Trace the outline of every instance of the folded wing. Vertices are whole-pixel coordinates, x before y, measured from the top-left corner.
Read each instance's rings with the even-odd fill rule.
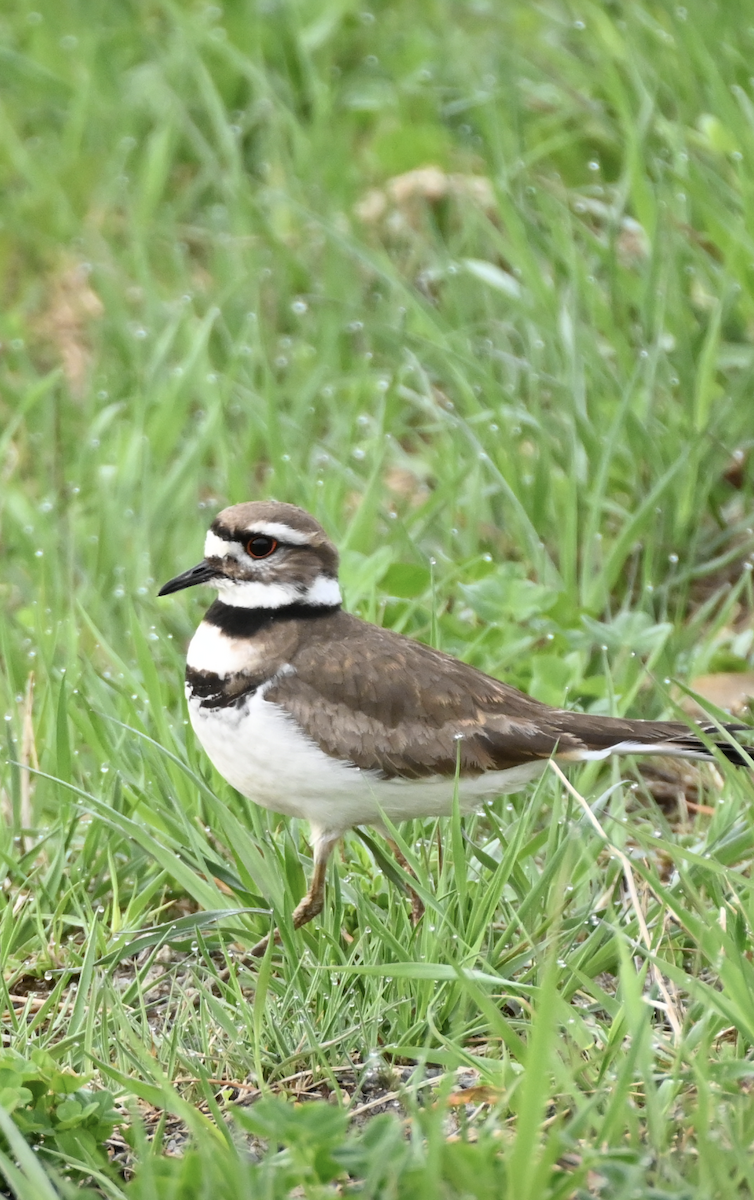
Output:
[[[327,754],[389,778],[420,778],[432,775],[477,775],[487,771],[500,771],[554,756],[565,761],[586,761],[615,753],[662,754],[705,759],[713,758],[707,745],[682,723],[627,720],[554,709],[456,659],[395,633],[362,622],[342,611],[328,620],[334,624],[327,639],[306,639],[291,658],[294,674],[281,677],[265,693],[266,699],[282,706]],[[699,726],[725,756],[740,765],[748,761],[713,726]],[[733,735],[747,727],[733,724],[727,728]]]

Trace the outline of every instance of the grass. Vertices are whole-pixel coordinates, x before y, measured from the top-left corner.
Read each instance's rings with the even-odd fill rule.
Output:
[[[294,935],[286,924],[311,867],[305,828],[254,808],[215,775],[187,729],[181,682],[185,645],[208,596],[156,600],[158,585],[197,560],[210,516],[225,503],[272,495],[310,508],[341,546],[350,609],[446,649],[549,702],[651,717],[674,711],[672,681],[752,667],[751,391],[754,368],[754,95],[750,75],[754,30],[746,3],[426,3],[173,3],[163,0],[56,5],[44,0],[1,15],[0,489],[2,710],[6,716],[0,917],[5,1045],[28,1058],[35,1049],[118,1095],[136,1174],[132,1183],[52,1144],[39,1157],[0,1112],[0,1171],[21,1200],[89,1188],[111,1197],[361,1194],[376,1197],[739,1197],[753,1194],[752,793],[749,775],[723,766],[697,783],[704,811],[664,804],[631,764],[591,766],[571,775],[607,835],[607,843],[556,776],[469,819],[406,824],[395,831],[428,911],[415,930],[398,868],[379,839],[351,834],[332,866],[323,918]],[[351,1120],[375,1078],[401,1093],[404,1115]],[[242,952],[269,927],[271,909],[284,931],[281,951],[249,967]],[[191,1134],[185,1159],[165,1157],[173,1121]],[[290,1097],[317,1092],[332,1102],[292,1107]],[[476,1088],[459,1099],[458,1071]]]

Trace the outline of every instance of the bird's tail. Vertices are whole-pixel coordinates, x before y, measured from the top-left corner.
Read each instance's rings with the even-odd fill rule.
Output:
[[[737,766],[751,766],[754,755],[754,745],[749,750],[741,741],[741,734],[754,735],[754,728],[741,724],[725,724],[721,726],[710,723],[698,723],[699,736],[695,735],[689,727],[679,722],[663,722],[647,720],[629,720],[583,714],[582,720],[576,720],[577,714],[569,713],[571,718],[569,732],[582,742],[583,748],[568,748],[562,756],[573,761],[586,761],[605,758],[612,754],[657,754],[701,760],[714,761],[714,749]],[[730,734],[735,743],[724,737],[721,731]]]

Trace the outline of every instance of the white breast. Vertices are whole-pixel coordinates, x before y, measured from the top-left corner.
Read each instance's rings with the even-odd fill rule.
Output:
[[[245,669],[249,670],[262,663],[261,657],[255,652],[254,644],[247,639],[241,639],[230,637],[217,627],[203,620],[198,627],[189,645],[187,653],[187,665],[196,670],[211,672],[223,678]]]
[[[236,707],[202,708],[198,699],[189,696],[190,721],[202,746],[221,775],[246,797],[271,810],[308,820],[316,830],[338,834],[355,825],[378,823],[384,813],[394,822],[416,817],[449,815],[452,811],[454,780],[436,776],[418,780],[383,779],[375,772],[365,771],[324,753],[281,706],[266,700],[263,686]],[[535,762],[504,771],[488,772],[476,778],[460,780],[459,794],[462,810],[473,811],[485,799],[519,789],[542,772],[547,763]]]

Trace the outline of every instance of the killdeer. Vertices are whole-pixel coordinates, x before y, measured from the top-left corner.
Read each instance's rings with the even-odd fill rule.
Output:
[[[363,621],[341,609],[337,550],[319,523],[307,512],[290,504],[266,501],[236,504],[219,512],[206,537],[203,561],[163,585],[160,596],[200,584],[212,585],[218,594],[192,638],[187,655],[186,690],[192,727],[214,766],[242,795],[276,812],[305,819],[310,823],[314,866],[310,890],[292,914],[297,929],[322,911],[327,860],[340,836],[353,826],[451,814],[456,778],[461,811],[473,811],[486,799],[519,790],[542,773],[551,757],[562,763],[578,763],[619,754],[657,754],[711,760],[709,748],[682,723],[614,718],[552,708],[458,660],[400,634]],[[746,761],[715,726],[699,726],[724,756],[739,764]],[[265,937],[251,953],[263,954],[269,939]]]

